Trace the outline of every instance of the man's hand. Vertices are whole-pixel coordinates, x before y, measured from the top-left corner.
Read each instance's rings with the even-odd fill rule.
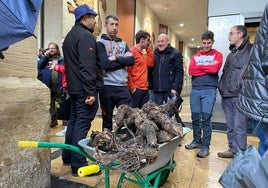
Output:
[[[111,56],[107,58],[111,61],[116,61],[116,57],[115,56]]]
[[[93,96],[88,96],[85,101],[85,104],[92,105],[95,101],[95,97]]]
[[[173,89],[172,88],[170,93],[175,94],[177,93],[176,90]]]
[[[54,70],[56,64],[51,61],[49,61],[49,67],[48,65],[49,69]]]
[[[128,51],[128,53],[127,51],[124,55],[124,57],[129,57],[134,55],[132,53]]]

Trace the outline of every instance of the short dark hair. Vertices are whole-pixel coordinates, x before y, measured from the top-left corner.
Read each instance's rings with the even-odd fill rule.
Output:
[[[243,33],[243,37],[244,39],[247,35],[247,30],[246,26],[242,25],[237,25],[233,27],[237,29],[237,31],[238,31]]]
[[[141,39],[145,39],[149,36],[150,38],[150,34],[147,32],[143,30],[139,30],[136,34],[135,36],[136,42],[136,44],[140,42]]]
[[[113,20],[119,21],[119,18],[115,15],[109,15],[107,16],[106,16],[105,20],[105,24],[108,24],[110,18],[115,19]]]
[[[202,34],[202,40],[212,39],[214,42],[214,33],[212,31],[208,30],[206,31]]]

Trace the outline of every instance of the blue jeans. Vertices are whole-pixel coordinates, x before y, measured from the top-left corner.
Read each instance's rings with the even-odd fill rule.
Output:
[[[258,136],[259,140],[258,151],[261,156],[268,150],[268,123],[261,122],[256,120],[250,119],[250,122],[254,129],[253,134],[257,136]]]
[[[192,89],[190,93],[190,104],[192,121],[193,131],[193,142],[195,142],[201,144],[201,149],[203,149],[208,150],[210,145],[211,140],[212,128],[211,120],[213,108],[216,100],[216,89],[208,89],[202,90]]]
[[[238,101],[239,101],[238,97],[233,97],[231,98],[222,98],[222,106],[225,116],[226,120],[227,132],[228,144],[231,150],[235,153],[239,150],[245,151],[247,148],[247,133],[246,135],[247,127],[247,117],[238,111],[237,106]]]
[[[76,95],[72,94],[70,95],[71,103],[71,116],[68,122],[66,135],[65,138],[65,144],[68,144],[73,145],[79,147],[78,142],[86,137],[91,126],[91,122],[95,117],[98,107],[98,98],[99,97],[95,96],[96,98],[95,102],[91,105],[89,105],[85,104],[86,95]],[[72,170],[75,171],[80,167],[86,165],[87,163],[86,158],[83,156],[75,152],[71,152],[70,150],[63,150],[62,157],[64,163],[71,163]]]

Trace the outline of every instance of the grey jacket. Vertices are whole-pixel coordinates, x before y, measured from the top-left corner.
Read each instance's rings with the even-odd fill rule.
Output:
[[[268,81],[268,36],[267,34],[268,30],[267,25],[268,27],[268,5],[266,5],[262,20],[261,19],[259,30],[256,36],[254,44],[252,53],[249,60],[249,65],[245,74],[242,81],[242,88],[239,97],[238,109],[244,114],[249,117],[256,120],[261,121],[268,123],[268,87],[265,83],[265,76]]]
[[[223,70],[223,73],[219,82],[219,91],[222,97],[238,97],[239,94],[241,89],[241,81],[247,67],[251,50],[252,46],[253,45],[249,42],[249,38],[247,35],[244,39],[243,43],[236,49],[235,46],[230,46],[229,48],[231,51],[227,57],[225,63]]]

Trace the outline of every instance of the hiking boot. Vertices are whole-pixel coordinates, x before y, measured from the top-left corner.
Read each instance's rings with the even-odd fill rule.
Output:
[[[200,158],[204,158],[208,156],[209,154],[209,150],[207,149],[202,149],[195,155]]]
[[[234,158],[234,154],[235,155],[232,151],[231,149],[226,150],[228,151],[223,152],[219,152],[217,153],[218,157],[223,158]]]
[[[199,144],[193,141],[194,142],[192,142],[189,144],[185,145],[186,150],[187,149],[191,149],[200,148],[201,146],[201,144]]]

